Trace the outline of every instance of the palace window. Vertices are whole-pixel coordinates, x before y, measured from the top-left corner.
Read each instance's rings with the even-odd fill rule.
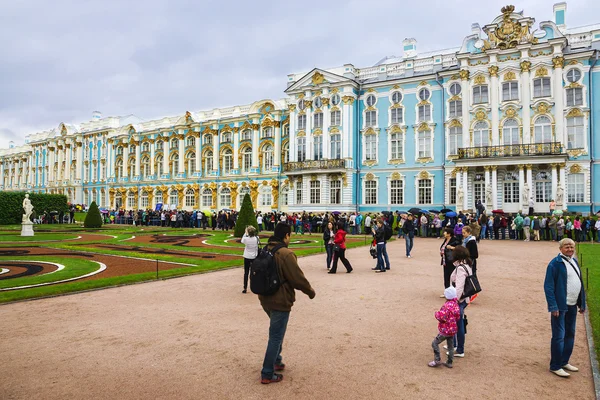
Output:
[[[148,152],[149,150],[150,144],[148,142],[144,142],[142,145],[142,151],[144,152]]]
[[[321,97],[316,97],[314,100],[314,104],[316,108],[320,109],[322,106],[323,105]]]
[[[509,172],[505,175],[504,180],[503,186],[504,192],[504,203],[520,203],[520,192],[519,179],[517,175]]]
[[[432,204],[432,179],[418,179],[418,204]]]
[[[296,204],[302,204],[302,184],[301,182],[297,184],[296,189]]]
[[[340,96],[338,94],[334,94],[331,98],[331,101],[332,105],[336,106],[340,104],[341,100]]]
[[[196,172],[196,153],[194,152],[190,152],[188,156],[188,160],[187,171],[189,171],[190,174],[192,174]]]
[[[247,146],[242,151],[242,171],[246,173],[250,172],[250,171],[252,164],[252,148]]]
[[[187,138],[187,146],[195,146],[195,137],[191,136]]]
[[[567,119],[567,127],[568,145],[568,149],[584,148],[585,139],[584,136],[584,122],[583,117],[572,117]]]
[[[195,207],[195,193],[193,189],[187,189],[185,193],[185,206],[188,207]]]
[[[263,149],[263,172],[271,172],[273,168],[274,158],[274,154],[273,147],[270,145],[266,145]]]
[[[547,97],[551,96],[551,79],[548,77],[544,77],[540,78],[534,79],[534,97],[536,98],[543,97]]]
[[[392,104],[399,104],[402,100],[402,93],[400,92],[394,92],[391,98]]]
[[[584,173],[575,173],[573,174],[569,174],[567,178],[567,203],[584,203],[585,188]]]
[[[248,129],[247,129],[242,132],[242,136],[241,140],[252,140],[252,131]]]
[[[306,104],[304,100],[302,98],[298,103],[298,108],[302,111],[306,108]]]
[[[232,138],[232,133],[230,132],[226,132],[222,134],[222,142],[225,143],[231,143],[233,141]]]
[[[393,133],[389,135],[390,139],[390,158],[393,160],[403,159],[403,150],[402,133]]]
[[[301,137],[297,138],[297,160],[298,162],[302,162],[306,160],[306,138],[304,137]]]
[[[157,190],[155,194],[156,202],[158,205],[159,203],[161,204],[163,203],[162,199],[162,195],[163,195],[162,191],[158,190]]]
[[[427,104],[426,105],[422,105],[418,106],[418,122],[427,122],[431,120],[431,105]]]
[[[372,95],[368,95],[366,99],[366,105],[369,107],[371,107],[375,105],[377,101],[375,96],[371,94]]]
[[[425,130],[427,131],[418,132],[418,158],[428,158],[432,157],[431,144],[431,136],[432,134],[430,130]]]
[[[377,158],[377,139],[376,135],[366,135],[365,138],[365,160],[369,161],[370,160],[376,160]]]
[[[567,102],[567,106],[579,106],[583,105],[583,89],[581,88],[568,88],[566,90]]]
[[[135,195],[133,192],[129,192],[128,195],[127,200],[128,204],[128,208],[133,210],[137,210],[138,207],[135,201]]]
[[[509,119],[504,122],[503,127],[502,136],[503,134],[503,145],[518,145],[520,141],[519,136],[519,127],[517,121],[514,119]]]
[[[117,148],[117,155],[123,155],[123,146],[122,148],[121,146]]]
[[[262,138],[272,138],[273,136],[273,128],[271,127],[267,127],[263,129],[262,134]]]
[[[313,129],[322,128],[323,126],[323,113],[315,113],[313,116]]]
[[[283,137],[289,136],[289,124],[287,124],[283,126]]]
[[[581,78],[582,74],[580,70],[575,68],[574,68],[570,70],[569,70],[566,75],[566,78],[569,83],[574,83],[578,82]]]
[[[340,126],[341,124],[341,111],[337,110],[333,111],[332,111],[330,115],[331,119],[331,126]]]
[[[404,203],[403,192],[403,181],[401,180],[391,180],[390,183],[390,204],[396,204],[394,205],[402,204]]]
[[[552,129],[551,122],[549,118],[545,116],[541,116],[536,119],[534,127],[535,137],[535,143],[552,143]]]
[[[341,180],[334,180],[330,181],[330,203],[333,204],[341,204],[341,192],[342,184]]]
[[[157,175],[159,176],[164,174],[163,165],[163,157],[161,156],[157,156],[155,159]]]
[[[320,181],[311,181],[310,184],[310,203],[313,204],[320,204],[321,202],[321,196]]]
[[[475,147],[481,147],[489,145],[489,127],[487,122],[481,121],[476,124],[474,128],[473,145]]]
[[[402,107],[398,107],[396,108],[392,108],[390,111],[390,115],[391,119],[390,123],[393,124],[402,124],[403,122],[403,109]]]
[[[330,158],[333,159],[340,159],[341,157],[341,134],[331,134],[330,138],[331,142],[331,153]]]
[[[177,207],[178,205],[178,191],[176,190],[171,190],[170,192],[169,201],[171,206]]]
[[[263,206],[271,206],[272,204],[272,197],[271,188],[268,186],[262,186],[260,189],[260,205]]]
[[[136,147],[135,145],[131,145],[129,148],[129,153],[130,155],[135,153],[136,149]],[[89,156],[89,149],[90,148],[86,147],[85,155],[87,159]]]
[[[286,142],[283,146],[282,154],[282,158],[284,163],[289,163],[289,154],[290,156],[289,147],[289,142]]]
[[[450,178],[449,181],[449,200],[450,204],[455,204],[457,201],[457,182],[456,178]]]
[[[203,190],[202,195],[202,207],[204,208],[208,208],[212,207],[212,190],[207,188]]]
[[[115,174],[117,179],[122,178],[123,176],[123,162],[120,158],[120,160],[117,160],[115,164]],[[71,176],[71,180],[73,179]]]
[[[170,148],[177,148],[179,143],[178,139],[175,138],[170,141]],[[130,151],[131,153],[131,148]]]
[[[488,98],[488,86],[486,85],[479,85],[473,87],[473,104],[477,104],[488,103],[489,99]]]
[[[304,114],[302,115],[298,115],[298,130],[305,130],[306,128],[306,115]]]
[[[142,179],[150,175],[151,170],[150,169],[150,158],[148,157],[144,157],[143,159],[142,157],[142,162],[141,169]]]
[[[285,206],[288,205],[289,188],[285,187],[281,190],[280,199],[281,197],[281,204]]]
[[[421,101],[427,101],[430,97],[430,92],[428,89],[424,88],[419,91],[418,96]]]
[[[213,135],[211,134],[208,134],[204,135],[204,144],[208,145],[212,145],[213,143]]]
[[[230,174],[233,167],[233,154],[231,150],[232,149],[226,149],[223,153],[223,174]]]
[[[173,176],[177,175],[180,171],[179,170],[179,156],[178,154],[174,154],[171,158],[172,167],[171,172]]]
[[[462,100],[454,100],[449,102],[449,117],[452,118],[460,117],[462,114]]]
[[[220,194],[220,207],[223,208],[227,208],[231,207],[231,193],[229,188],[222,188]]]
[[[377,113],[374,109],[373,111],[366,111],[365,114],[365,127],[372,127],[377,125],[376,116]]]
[[[514,81],[512,82],[506,82],[502,83],[502,100],[505,101],[518,100],[519,96],[518,95],[518,82]]]
[[[149,203],[148,192],[144,190],[144,192],[143,190],[140,198],[141,202],[141,204],[140,205],[142,209],[146,209],[149,207]]]
[[[244,186],[240,188],[239,195],[239,204],[242,204],[246,194],[250,195],[250,188],[246,186]]]
[[[156,150],[163,150],[163,142],[161,141],[157,141],[156,144]]]
[[[205,161],[206,169],[205,174],[208,174],[212,172],[213,171],[214,157],[213,151],[207,151],[205,155],[206,163]]]
[[[123,202],[122,196],[121,194],[117,194],[115,197],[115,207],[118,209],[122,208]]]
[[[535,179],[535,196],[536,202],[550,202],[551,198],[552,185],[548,173],[543,171],[536,174]]]
[[[458,150],[462,145],[462,127],[458,126],[455,126],[449,129],[449,133],[448,154],[451,155],[458,155]]]
[[[449,91],[452,96],[456,96],[460,94],[462,89],[460,84],[458,83],[454,83],[450,86]]]
[[[377,181],[371,180],[369,181],[365,181],[365,204],[377,204]]]

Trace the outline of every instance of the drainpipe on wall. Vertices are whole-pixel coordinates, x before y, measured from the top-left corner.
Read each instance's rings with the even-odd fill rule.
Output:
[[[443,147],[443,153],[442,157],[443,161],[442,166],[443,175],[444,189],[445,187],[445,183],[446,149],[445,125],[445,93],[443,85],[443,80],[440,80],[439,73],[440,72],[436,72],[435,76],[435,80],[437,84],[441,87],[442,91],[442,108],[441,106],[442,114],[442,127],[443,141],[442,139]],[[445,207],[445,189],[444,192],[442,205]]]
[[[590,114],[589,144],[590,152],[590,181],[592,185],[590,192],[591,197],[590,200],[590,214],[593,215],[594,213],[594,207],[595,203],[593,181],[594,183],[594,117],[593,110],[594,112],[592,90],[593,92],[592,79],[593,76],[592,71],[598,62],[599,56],[599,52],[597,49],[594,54],[595,54],[595,58],[593,63],[590,68],[588,80],[589,84],[588,97],[588,105],[591,111]]]

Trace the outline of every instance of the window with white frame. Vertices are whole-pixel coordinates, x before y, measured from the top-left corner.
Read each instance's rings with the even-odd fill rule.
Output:
[[[543,171],[536,174],[535,179],[535,194],[536,202],[550,202],[551,198],[551,194],[552,188],[549,173]]]
[[[520,143],[518,122],[514,119],[509,119],[504,121],[502,132],[503,140],[503,145],[517,145]]]
[[[397,91],[395,92],[393,92],[391,97],[391,101],[393,105],[399,104],[402,100],[402,93]]]
[[[223,208],[227,208],[231,207],[231,202],[232,202],[230,189],[228,188],[222,188],[220,192],[220,207]]]
[[[458,83],[452,83],[449,89],[449,91],[452,96],[456,96],[460,94],[462,89],[461,85]]]
[[[289,188],[285,187],[281,190],[281,204],[285,206],[286,205],[288,205]]]
[[[178,191],[176,190],[171,190],[170,192],[169,199],[170,205],[173,206],[177,207],[178,205]]]
[[[128,200],[128,205],[129,209],[135,210],[137,209],[137,205],[135,201],[135,195],[133,192],[129,192],[127,202]]]
[[[583,105],[583,89],[581,88],[567,88],[566,91],[567,102],[567,106],[579,106]]]
[[[122,196],[121,194],[117,194],[115,197],[115,207],[118,209],[122,208],[123,202]]]
[[[149,151],[150,145],[148,142],[144,142],[142,145],[142,151],[145,152]]]
[[[582,116],[574,117],[567,118],[567,127],[568,145],[568,149],[584,148],[585,141],[584,132],[584,120]]]
[[[170,148],[177,148],[179,143],[178,139],[174,138],[170,140]],[[132,151],[130,147],[130,149],[130,154]]]
[[[331,98],[331,102],[333,106],[336,106],[340,104],[341,100],[341,99],[340,95],[336,94],[334,94]]]
[[[129,148],[129,154],[135,154],[136,148],[136,146],[135,145],[131,145]],[[89,152],[89,147],[86,146],[86,152],[85,150],[86,159],[89,155],[88,150]],[[176,139],[172,139],[175,140],[176,142]]]
[[[313,113],[313,129],[319,129],[323,127],[323,112]]]
[[[365,160],[369,161],[370,160],[376,160],[377,158],[377,139],[376,135],[365,135]]]
[[[191,146],[189,147],[195,146],[195,137],[191,136],[187,138],[187,146]]]
[[[241,140],[252,140],[252,131],[249,129],[243,130]]]
[[[156,202],[158,205],[159,203],[161,204],[163,203],[162,199],[162,195],[163,195],[162,191],[158,190],[157,190],[155,194]]]
[[[196,206],[195,201],[195,193],[193,189],[187,189],[185,192],[185,206],[188,207],[194,207]]]
[[[163,150],[163,142],[161,141],[157,141],[156,144],[156,150]]]
[[[273,168],[274,158],[274,153],[273,148],[270,144],[263,146],[263,172],[271,172]]]
[[[297,138],[297,160],[298,162],[302,162],[306,160],[306,138],[304,137],[301,137]]]
[[[233,138],[233,134],[230,132],[226,132],[222,134],[222,142],[225,143],[230,143],[233,141],[232,136]]]
[[[313,141],[313,152],[314,160],[322,160],[323,158],[323,137],[320,135],[316,136],[314,136]]]
[[[84,180],[87,181],[90,179],[90,171],[89,164],[86,164],[84,167]],[[20,179],[20,174],[19,177]]]
[[[272,138],[273,136],[273,128],[271,127],[267,127],[263,129],[262,133],[262,137],[265,138]]]
[[[320,109],[321,108],[323,104],[322,99],[321,97],[316,97],[314,100],[314,104],[315,108],[316,108]]]
[[[450,178],[449,181],[449,200],[450,204],[455,204],[457,201],[457,179],[455,178]]]
[[[239,200],[240,205],[242,203],[244,199],[246,194],[250,195],[250,188],[246,186],[244,186],[240,188],[239,195]]]
[[[375,96],[371,94],[372,95],[368,95],[365,102],[368,107],[371,107],[375,105],[377,100]]]
[[[286,142],[283,146],[282,154],[282,158],[284,163],[289,163],[289,157],[290,153],[289,148],[289,142]]]
[[[509,172],[505,174],[503,185],[504,199],[504,203],[520,203],[520,188],[518,175],[513,173]]]
[[[390,159],[395,160],[403,159],[403,142],[402,133],[398,132],[389,135],[390,141]]]
[[[120,159],[116,161],[115,166],[115,175],[117,179],[118,179],[123,177],[123,161]],[[73,180],[73,177],[71,177],[71,180]]]
[[[141,169],[142,179],[150,175],[151,170],[150,169],[150,158],[148,157],[143,157],[141,163]]]
[[[213,165],[214,159],[213,151],[207,151],[205,154],[205,163],[206,169],[205,174],[207,174],[211,173],[213,169]]]
[[[302,204],[302,184],[300,181],[296,186],[296,204]]]
[[[480,121],[475,125],[473,133],[473,146],[478,147],[489,146],[489,127],[488,123],[484,121]]]
[[[404,199],[403,194],[404,196],[403,187],[403,181],[398,179],[399,180],[391,180],[390,183],[390,204],[399,205],[397,204],[402,204],[404,203]]]
[[[331,122],[331,126],[340,126],[341,124],[341,111],[337,110],[333,110],[335,111],[331,111],[330,116]]]
[[[300,115],[299,114],[297,118],[298,122],[298,130],[305,130],[306,128],[306,115],[304,114]]]
[[[424,104],[426,105],[422,105],[418,106],[418,122],[427,122],[431,120],[431,105],[429,104]]]
[[[535,143],[552,143],[552,127],[551,122],[549,118],[545,116],[541,116],[536,119],[534,126]]]
[[[242,154],[242,171],[245,173],[249,173],[252,166],[252,148],[248,146],[247,146],[245,147],[244,147],[241,154]]]
[[[123,146],[122,148],[121,146],[117,148],[117,155],[123,155]],[[161,143],[162,145],[162,142],[158,142]]]
[[[171,172],[173,176],[177,175],[180,171],[179,170],[179,156],[176,152],[171,158],[172,169]]]
[[[431,141],[432,135],[430,130],[426,130],[418,133],[418,158],[428,158],[432,157]]]
[[[331,180],[330,183],[330,203],[333,204],[341,204],[341,196],[342,184],[341,180]]]
[[[222,153],[223,159],[223,174],[230,174],[233,167],[233,154],[231,150],[232,149],[227,149]]]
[[[337,133],[333,134],[332,133],[330,137],[331,143],[331,156],[330,154],[331,159],[340,159],[341,157],[341,134]]]
[[[462,127],[458,126],[454,126],[449,129],[448,146],[448,155],[458,155],[458,150],[462,145]]]
[[[271,190],[269,186],[262,186],[260,190],[260,205],[263,206],[271,206],[272,204],[272,194]]]
[[[422,88],[418,93],[418,96],[421,101],[425,101],[429,100],[431,92],[426,88]]]
[[[212,190],[207,188],[203,190],[202,195],[202,207],[204,208],[208,208],[212,207]]]
[[[320,181],[310,181],[310,203],[313,204],[320,204],[321,202],[321,196]]]
[[[584,173],[572,173],[567,176],[567,203],[583,203],[585,195],[585,188]]]
[[[505,101],[518,100],[518,82],[514,81],[510,81],[512,82],[503,82],[502,85],[502,101]]]
[[[551,97],[551,79],[548,77],[542,77],[540,78],[534,79],[534,98],[545,97]]]
[[[373,127],[377,125],[376,116],[377,112],[374,110],[370,111],[366,111],[365,114],[365,127]]]
[[[566,78],[569,83],[574,83],[578,82],[581,78],[582,74],[580,70],[576,68],[574,68],[569,70],[566,74]]]
[[[489,102],[488,93],[488,86],[486,85],[479,85],[473,87],[473,104],[478,104],[487,103]]]
[[[418,179],[418,204],[432,204],[432,179]]]
[[[304,110],[306,108],[306,104],[304,100],[302,98],[298,103],[298,107],[300,110]]]
[[[289,124],[287,124],[283,126],[283,131],[282,129],[283,133],[282,136],[284,137],[289,136]]]
[[[370,181],[365,181],[365,204],[377,204],[377,181],[373,180],[368,180]]]
[[[390,124],[402,124],[403,122],[403,108],[401,107],[395,107],[397,108],[392,108],[390,111]]]
[[[195,173],[196,171],[196,154],[195,152],[191,152],[188,154],[187,167],[187,171],[191,174]]]
[[[454,118],[462,116],[462,100],[454,100],[449,102],[449,116],[450,118]]]
[[[208,145],[212,145],[213,141],[213,135],[211,134],[208,134],[204,135],[204,144]]]

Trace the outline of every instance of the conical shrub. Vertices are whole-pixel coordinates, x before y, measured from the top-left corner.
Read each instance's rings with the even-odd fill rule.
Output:
[[[242,204],[236,223],[235,227],[234,236],[241,238],[243,235],[247,226],[250,225],[254,226],[258,230],[258,226],[250,195],[246,194],[243,199]]]
[[[100,228],[102,225],[102,218],[98,207],[95,201],[93,201],[90,206],[84,221],[84,228]]]

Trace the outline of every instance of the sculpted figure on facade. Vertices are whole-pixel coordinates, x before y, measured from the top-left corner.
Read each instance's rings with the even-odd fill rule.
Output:
[[[492,204],[492,188],[490,184],[489,183],[486,187],[485,194],[486,203],[488,206]]]

